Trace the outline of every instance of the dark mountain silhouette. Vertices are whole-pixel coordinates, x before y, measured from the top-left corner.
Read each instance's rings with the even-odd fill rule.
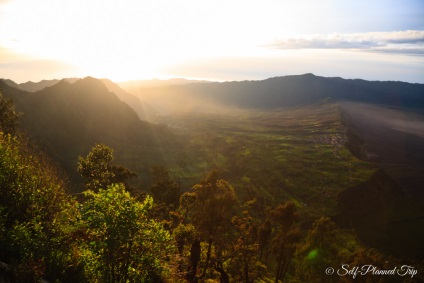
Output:
[[[116,84],[111,81],[107,79],[100,80],[104,83],[108,90],[116,94],[119,99],[131,106],[142,120],[151,121],[155,120],[156,111],[149,105],[144,101],[141,100],[137,97],[125,91]],[[29,81],[25,83],[18,84],[10,80],[2,80],[7,84],[15,88],[29,92],[35,92],[40,91],[48,87],[55,85],[61,81],[65,81],[72,84],[81,79],[79,78],[68,78],[60,80],[55,79],[51,80],[43,80],[39,82],[33,82]]]
[[[53,86],[54,85],[60,82],[61,80],[56,79],[48,80],[44,80],[37,82],[27,81],[29,82],[18,84],[11,80],[7,79],[2,79],[4,83],[8,84],[8,85],[18,89],[21,90],[29,92],[34,92],[39,91],[47,87]],[[71,83],[73,83],[80,79],[78,78],[68,78],[64,79],[61,79]]]
[[[7,84],[7,85],[15,88],[21,90],[26,90],[24,89],[20,86],[20,85],[9,79],[0,79],[4,82],[3,83]]]
[[[134,158],[149,158],[148,163],[158,161],[161,157],[159,153],[165,147],[171,133],[165,127],[151,124],[140,119],[133,109],[123,102],[113,93],[108,90],[102,81],[88,77],[72,84],[63,80],[54,85],[33,93],[19,90],[0,80],[0,89],[5,96],[13,99],[18,110],[24,114],[21,119],[21,127],[68,172],[75,172],[78,155],[86,155],[93,145],[101,142],[118,150],[117,158],[124,156],[130,151],[135,151]]]
[[[415,84],[389,81],[385,82],[320,77],[310,74],[290,76],[270,78],[262,81],[255,81],[196,83],[161,87],[145,87],[141,85],[137,88],[127,88],[143,98],[154,106],[160,105],[168,110],[177,109],[189,101],[194,104],[193,108],[199,109],[208,105],[255,109],[270,109],[274,108],[300,106],[318,102],[324,99],[343,100],[390,105],[405,107],[424,107],[424,84]],[[122,88],[126,89],[127,84],[122,84]]]

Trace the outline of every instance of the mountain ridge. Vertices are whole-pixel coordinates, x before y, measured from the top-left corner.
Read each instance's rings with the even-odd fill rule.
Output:
[[[137,97],[125,91],[121,88],[115,83],[108,79],[99,79],[102,81],[109,91],[114,92],[120,100],[125,102],[132,108],[136,111],[141,120],[151,121],[155,120],[156,111],[146,102],[141,100]],[[31,93],[41,91],[48,87],[54,86],[62,81],[65,81],[72,84],[83,79],[81,78],[64,78],[60,80],[58,79],[47,80],[43,80],[38,82],[27,81],[29,82],[17,84],[13,81],[9,79],[3,79],[4,82],[10,86],[20,90],[26,91]]]
[[[162,87],[149,87],[127,88],[128,91],[145,100],[157,109],[161,108],[170,111],[186,107],[186,103],[191,104],[192,108],[201,109],[208,105],[253,109],[269,109],[281,107],[292,107],[317,102],[330,97],[334,100],[342,100],[372,103],[417,108],[424,108],[424,84],[413,84],[404,82],[386,81],[369,81],[358,79],[345,79],[337,77],[330,78],[317,76],[309,74],[277,77],[256,81],[243,81],[194,83],[183,85],[173,85]],[[120,84],[122,88],[126,89],[125,85]]]
[[[115,93],[109,91],[102,81],[88,77],[72,83],[62,80],[56,84],[39,91],[31,93],[14,88],[0,80],[0,88],[4,96],[12,99],[15,103],[17,110],[23,113],[21,120],[21,128],[45,151],[56,160],[64,170],[75,174],[71,178],[76,178],[76,164],[78,157],[87,154],[92,146],[97,143],[103,143],[118,150],[117,159],[121,158],[136,148],[139,153],[144,153],[146,159],[150,157],[152,162],[162,159],[158,149],[168,148],[171,133],[166,127],[149,123],[140,119],[135,111],[126,103],[120,100]]]

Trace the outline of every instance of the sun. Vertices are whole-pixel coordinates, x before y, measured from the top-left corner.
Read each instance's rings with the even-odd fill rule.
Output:
[[[167,67],[219,57],[242,54],[248,52],[251,35],[258,32],[257,23],[241,27],[230,12],[235,4],[223,9],[222,5],[217,3],[199,3],[195,1],[101,1],[97,0],[87,1],[50,1],[46,0],[34,1],[16,0],[6,4],[3,10],[8,11],[2,21],[4,26],[9,28],[0,31],[0,46],[6,46],[18,53],[40,60],[55,60],[74,66],[82,76],[87,75],[98,77],[106,77],[116,80],[159,77],[166,76]],[[255,7],[247,5],[247,10]],[[242,14],[237,17],[247,17]]]

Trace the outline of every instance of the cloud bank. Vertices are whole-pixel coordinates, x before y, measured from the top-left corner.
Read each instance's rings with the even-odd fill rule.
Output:
[[[368,51],[391,53],[399,53],[415,55],[424,55],[424,31],[418,30],[405,30],[407,31],[383,32],[353,33],[347,34],[334,34],[326,35],[320,34],[292,37],[288,37],[284,39],[278,40],[273,43],[268,45],[268,47],[280,49],[354,49]]]

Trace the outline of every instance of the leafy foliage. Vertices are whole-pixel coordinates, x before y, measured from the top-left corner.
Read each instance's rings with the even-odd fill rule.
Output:
[[[81,254],[85,269],[90,282],[147,282],[159,277],[166,272],[166,257],[172,250],[170,234],[157,222],[146,217],[153,204],[152,198],[148,196],[142,203],[138,201],[125,191],[123,185],[113,185],[105,189],[99,189],[98,193],[87,191],[83,194],[88,198],[82,206],[82,223],[87,239],[81,243]]]
[[[352,254],[358,247],[351,235],[346,234],[339,230],[331,219],[327,217],[321,217],[314,222],[298,252],[299,261],[296,266],[298,275],[300,279],[310,282],[321,282],[326,280],[332,282],[338,282],[339,278],[337,276],[329,278],[330,277],[323,272],[328,266],[340,266],[341,263],[349,262]]]
[[[76,203],[65,192],[63,182],[50,162],[33,148],[21,137],[13,137],[0,133],[0,209],[1,215],[0,260],[11,263],[16,266],[20,280],[35,280],[43,274],[51,275],[58,278],[65,276],[66,266],[72,265],[70,252],[72,227],[69,225],[74,221],[77,214],[74,208]]]
[[[300,231],[297,225],[299,218],[296,207],[292,201],[284,204],[281,204],[271,211],[270,211],[269,215],[274,227],[274,233],[272,240],[273,254],[275,255],[276,265],[276,272],[275,281],[283,280],[296,249],[297,244],[300,239]]]
[[[246,282],[244,283],[254,282],[259,279],[263,278],[267,268],[264,263],[261,262],[259,258],[259,247],[257,230],[259,225],[258,220],[249,215],[249,210],[244,210],[241,216],[234,216],[232,220],[235,230],[236,238],[230,249],[232,255],[229,266],[229,270],[233,277],[238,282]]]
[[[231,185],[223,179],[219,179],[217,170],[213,170],[206,179],[199,184],[193,187],[193,193],[185,193],[181,198],[182,204],[188,206],[184,210],[189,211],[191,222],[198,232],[201,240],[207,242],[207,252],[205,261],[203,263],[203,271],[201,277],[205,277],[209,267],[212,255],[212,246],[215,245],[215,258],[214,256],[215,269],[220,272],[222,276],[226,274],[222,267],[222,265],[225,260],[222,256],[231,238],[231,232],[232,225],[231,220],[236,212],[237,198]],[[191,204],[187,201],[193,201]]]
[[[0,91],[0,131],[4,132],[6,134],[14,134],[16,131],[19,124],[19,117],[23,114],[16,111],[15,106],[12,100],[4,97]]]
[[[218,179],[218,173],[214,169],[206,179],[199,184],[194,186],[193,189],[197,197],[191,212],[191,220],[196,229],[202,233],[203,238],[217,241],[221,238],[217,235],[223,236],[231,226],[231,220],[236,211],[237,199],[233,189],[229,183],[222,179]]]
[[[166,205],[175,207],[178,203],[180,195],[180,185],[175,181],[170,178],[169,173],[163,166],[154,166],[151,171],[153,176],[153,183],[148,191],[152,195],[156,202],[165,204]]]
[[[101,188],[105,188],[109,186],[112,182],[114,175],[111,169],[110,163],[113,159],[113,150],[110,148],[102,144],[96,144],[85,158],[83,157],[79,157],[78,162],[78,171],[84,179],[87,189],[96,191]]]

